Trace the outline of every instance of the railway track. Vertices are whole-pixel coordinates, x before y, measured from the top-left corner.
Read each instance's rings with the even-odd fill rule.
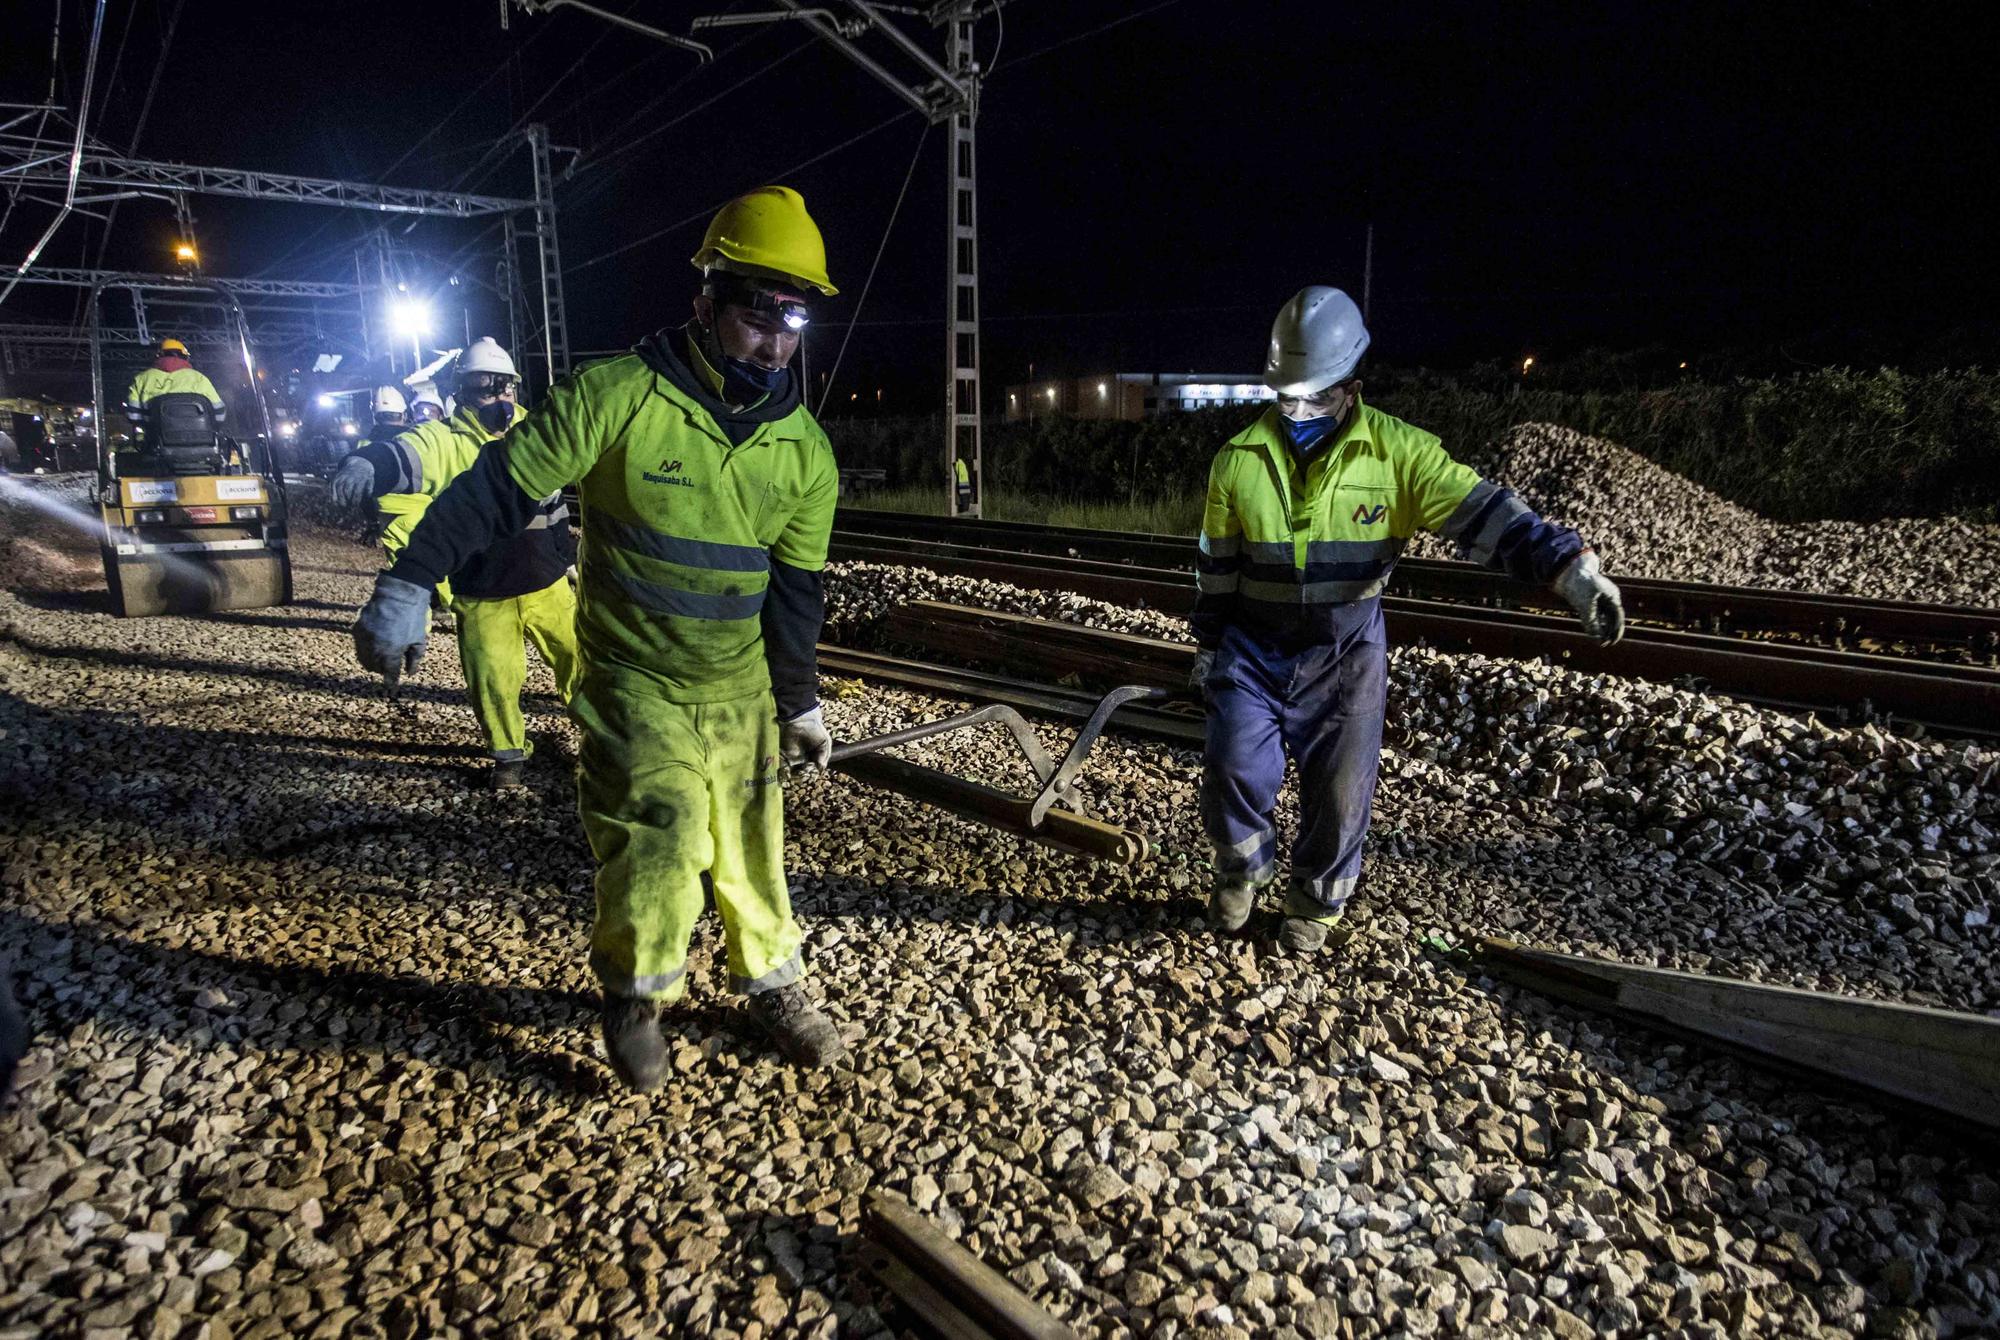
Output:
[[[2000,610],[1822,595],[1619,576],[1628,616],[1634,621],[1711,634],[1815,640],[1838,649],[1876,651],[1894,648],[1902,655],[2000,666]],[[1154,580],[1183,581],[1192,568],[1194,545],[1189,537],[1097,531],[1025,523],[961,520],[842,508],[836,519],[836,535],[845,543],[887,549],[919,542],[970,555],[994,552],[1105,565],[1101,570],[1177,574]],[[1389,588],[1393,595],[1470,605],[1567,613],[1554,594],[1468,563],[1408,558],[1399,562]]]
[[[1948,733],[1985,737],[2000,735],[2000,669],[1953,661],[1845,650],[1805,642],[1743,637],[1634,623],[1619,646],[1604,648],[1574,628],[1568,616],[1391,594],[1383,598],[1391,629],[1399,639],[1421,639],[1440,649],[1526,659],[1544,656],[1579,671],[1622,675],[1704,688],[1787,710],[1817,712],[1837,720],[1883,718]],[[975,523],[983,529],[964,534],[978,543],[837,529],[831,551],[834,559],[905,565],[1035,589],[1068,591],[1169,614],[1186,614],[1195,596],[1187,571],[1098,558],[995,548],[1000,532],[984,529],[999,523]],[[1956,637],[1961,656],[2000,631],[2000,614],[1949,607],[1898,606],[1891,602],[1856,602],[1885,610],[1874,627],[1930,628],[1926,644],[1936,647]],[[946,532],[965,523],[916,518],[913,530]],[[1135,537],[1134,558],[1156,553],[1161,537]],[[1054,643],[1016,649],[1045,663]],[[1043,531],[1042,549],[1061,541],[1055,528],[1025,527],[1025,532]],[[1469,565],[1439,564],[1430,566],[1475,571]],[[1073,636],[1059,630],[1049,635],[1058,641]],[[1783,599],[1767,602],[1782,614]],[[1922,612],[1943,609],[1937,621]]]

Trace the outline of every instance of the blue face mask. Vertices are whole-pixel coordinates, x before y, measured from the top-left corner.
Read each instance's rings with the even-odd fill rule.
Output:
[[[475,407],[475,413],[482,426],[489,432],[496,434],[504,433],[512,426],[515,406],[512,402],[500,399]]]
[[[752,361],[726,356],[723,361],[724,386],[723,390],[724,398],[734,404],[748,403],[777,392],[784,384],[788,369],[784,367],[766,368]]]
[[[1328,415],[1302,420],[1294,420],[1280,415],[1280,422],[1290,446],[1301,455],[1311,453],[1339,424],[1341,416]]]

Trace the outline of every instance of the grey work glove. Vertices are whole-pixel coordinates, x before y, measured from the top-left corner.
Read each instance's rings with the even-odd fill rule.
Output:
[[[365,669],[383,675],[393,690],[403,672],[415,669],[424,653],[430,625],[430,589],[383,573],[378,577],[374,594],[361,611],[353,630],[357,659]]]
[[[1197,694],[1203,693],[1207,679],[1212,670],[1215,655],[1214,650],[1204,648],[1199,649],[1191,667],[1187,683],[1189,689]]]
[[[374,466],[356,453],[348,457],[338,469],[331,482],[330,488],[335,505],[344,511],[356,513],[363,511],[374,500],[375,476]]]
[[[1567,564],[1553,581],[1553,588],[1575,611],[1585,633],[1606,645],[1614,644],[1622,637],[1625,619],[1620,592],[1615,584],[1602,575],[1599,557],[1586,548]]]
[[[820,707],[816,705],[808,711],[779,724],[781,758],[791,769],[814,768],[824,771],[830,766],[833,741],[824,723]]]

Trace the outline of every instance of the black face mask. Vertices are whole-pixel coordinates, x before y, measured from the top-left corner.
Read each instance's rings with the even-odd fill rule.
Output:
[[[488,431],[497,435],[506,432],[512,425],[515,406],[511,401],[496,400],[475,407],[475,414],[482,426]]]

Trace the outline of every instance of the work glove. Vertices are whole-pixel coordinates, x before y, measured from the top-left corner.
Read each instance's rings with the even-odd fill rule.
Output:
[[[353,630],[357,658],[364,668],[384,676],[393,692],[403,672],[415,669],[424,652],[430,624],[430,589],[383,573],[378,577],[374,594],[361,611]]]
[[[1191,667],[1187,683],[1190,690],[1197,694],[1202,694],[1213,665],[1215,654],[1213,650],[1203,648],[1199,649]]]
[[[824,723],[820,707],[816,704],[811,710],[779,724],[781,759],[791,768],[814,768],[824,771],[830,766],[833,741]]]
[[[1606,645],[1614,644],[1622,637],[1625,619],[1620,592],[1615,584],[1602,575],[1599,557],[1586,548],[1567,564],[1556,577],[1552,588],[1574,609],[1585,633]]]
[[[344,511],[359,513],[372,502],[374,496],[375,472],[371,463],[357,455],[350,455],[339,468],[331,482],[330,488],[335,505]]]

